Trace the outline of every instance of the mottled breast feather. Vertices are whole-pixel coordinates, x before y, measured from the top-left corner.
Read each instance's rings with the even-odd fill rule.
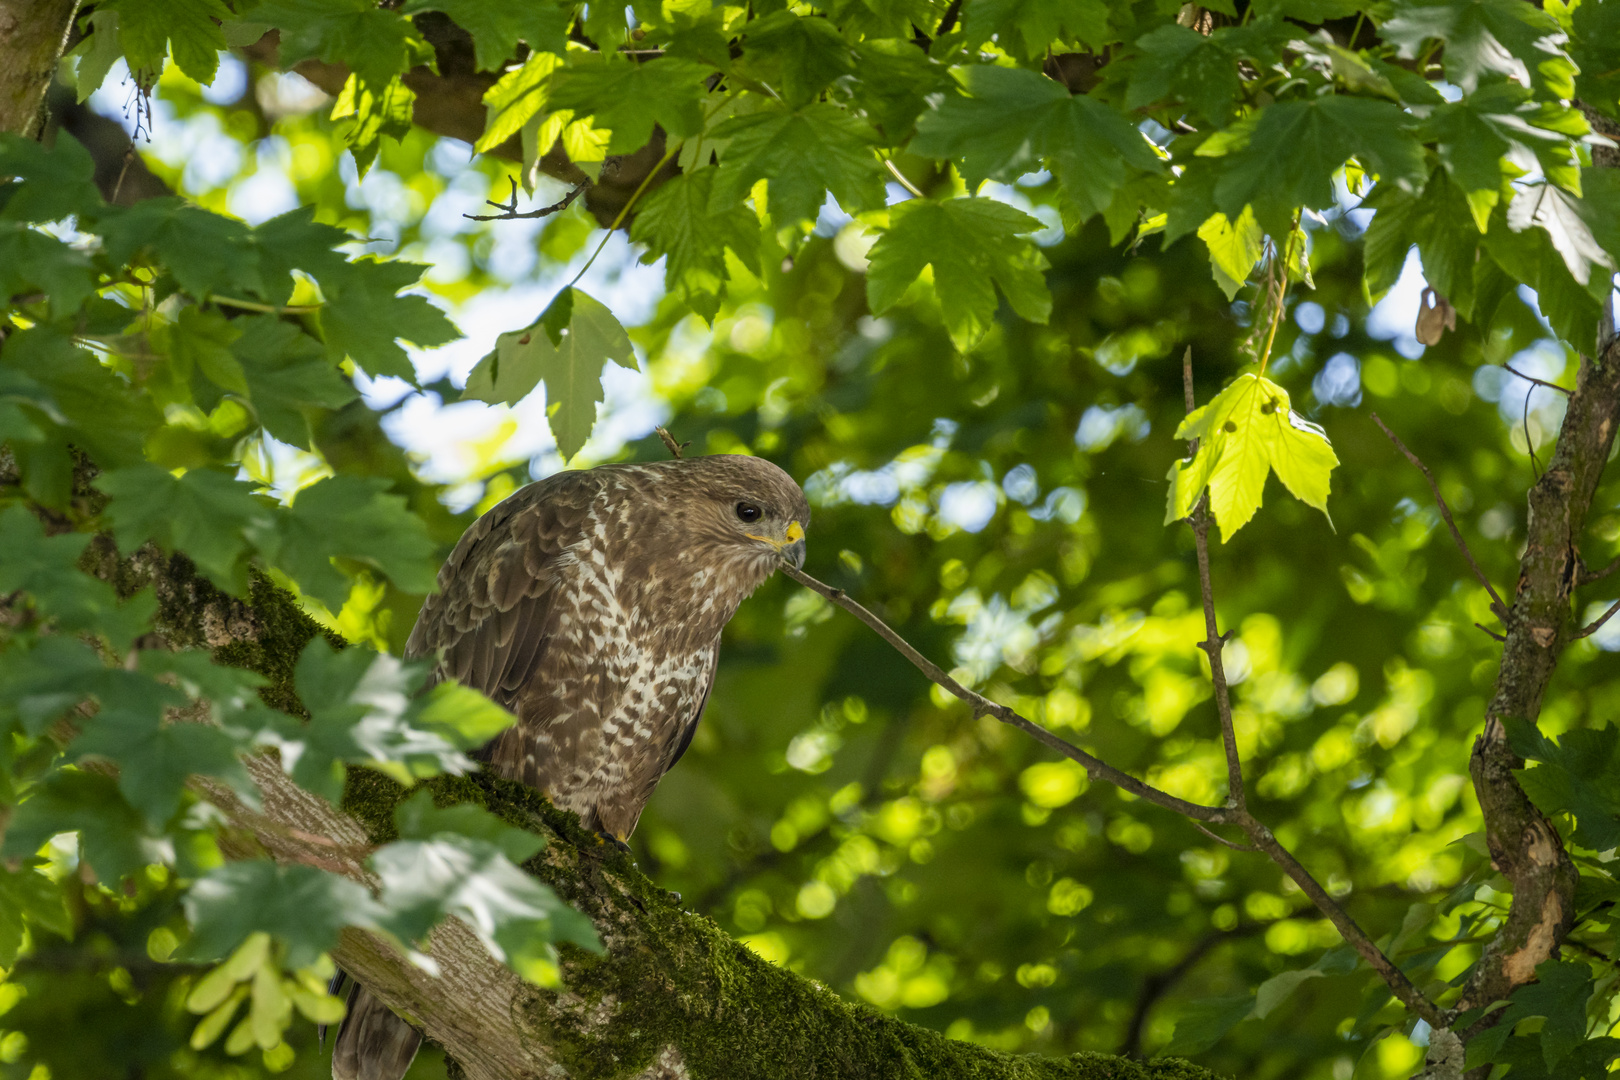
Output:
[[[579,813],[586,826],[626,838],[657,783],[688,746],[713,680],[721,631],[740,603],[776,568],[777,556],[763,545],[741,544],[717,522],[713,509],[735,497],[769,496],[807,526],[810,512],[801,491],[785,473],[756,458],[719,456],[649,464],[613,465],[556,475],[521,489],[477,520],[458,544],[438,576],[440,592],[428,599],[408,642],[407,655],[440,657],[436,678],[451,678],[485,693],[515,713],[519,721],[482,752],[498,773],[542,789],[556,804]]]

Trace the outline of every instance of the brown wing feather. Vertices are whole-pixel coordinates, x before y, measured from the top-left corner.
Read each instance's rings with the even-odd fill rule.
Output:
[[[588,472],[568,472],[527,486],[489,511],[470,527],[439,573],[440,592],[428,598],[404,649],[408,657],[440,656],[436,679],[450,678],[482,692],[510,709],[540,660],[552,625],[553,589],[566,553],[583,538],[587,508],[600,491],[601,481]]]

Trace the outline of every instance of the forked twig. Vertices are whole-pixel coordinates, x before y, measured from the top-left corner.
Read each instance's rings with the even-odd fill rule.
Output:
[[[1465,558],[1477,578],[1490,595],[1492,601],[1491,610],[1505,622],[1507,618],[1507,608],[1499,595],[1483,572],[1461,534],[1459,529],[1431,471],[1374,412],[1370,417],[1409,461],[1422,473],[1429,485],[1442,515],[1450,530],[1456,545]]]
[[[479,215],[463,214],[464,218],[476,221],[513,220],[540,218],[561,212],[573,203],[589,186],[589,181],[583,181],[574,188],[562,199],[550,205],[521,213],[516,210],[518,195],[518,180],[511,176],[512,194],[508,203],[501,203],[493,200],[485,199],[488,204],[503,212],[495,215]]]

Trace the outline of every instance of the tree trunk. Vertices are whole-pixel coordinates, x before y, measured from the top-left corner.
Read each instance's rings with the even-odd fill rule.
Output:
[[[41,106],[58,64],[80,0],[0,0],[0,131],[18,134],[28,138],[35,138],[42,126]]]

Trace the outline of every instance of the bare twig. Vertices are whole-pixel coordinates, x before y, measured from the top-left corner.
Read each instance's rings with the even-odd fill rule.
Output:
[[[1123,772],[1071,744],[1012,710],[968,689],[918,651],[878,617],[845,594],[783,561],[778,568],[787,576],[850,612],[882,637],[933,682],[968,704],[976,716],[990,715],[1035,737],[1040,742],[1082,765],[1091,779],[1104,781],[1149,802],[1201,823],[1238,825],[1250,837],[1256,848],[1277,863],[1339,930],[1341,934],[1385,981],[1398,999],[1433,1026],[1442,1028],[1448,1020],[1440,1008],[1429,1001],[1264,825],[1243,808],[1213,807],[1182,800]]]
[[[1589,625],[1575,633],[1574,638],[1579,639],[1590,636],[1602,627],[1612,617],[1620,610],[1620,601],[1615,601],[1599,618]]]
[[[1569,389],[1548,381],[1524,374],[1516,369],[1510,364],[1504,362],[1502,366],[1508,371],[1519,378],[1532,383],[1538,386],[1553,390],[1568,396],[1573,392]]]
[[[517,212],[518,180],[513,176],[511,180],[512,192],[508,204],[485,199],[488,204],[503,212],[495,215],[480,215],[462,214],[465,219],[480,221],[511,220],[541,218],[563,211],[575,201],[589,186],[589,181],[581,182],[562,199],[550,205],[526,212]]]
[[[1208,537],[1211,521],[1207,491],[1200,499],[1189,520],[1194,534],[1206,633],[1206,640],[1197,644],[1208,657],[1228,771],[1228,804],[1240,810],[1246,806],[1246,799],[1239,752],[1237,746],[1222,652],[1226,637],[1219,633],[1214,605],[1208,548]],[[1191,364],[1191,347],[1184,353],[1183,368],[1184,394],[1190,415],[1196,403]],[[1193,453],[1198,449],[1194,441]]]
[[[690,442],[684,443],[678,443],[664,426],[657,426],[654,430],[674,458],[681,459],[685,448],[691,445]]]
[[[1577,585],[1587,585],[1607,577],[1620,569],[1620,557],[1617,557],[1600,570],[1593,571],[1582,567],[1579,571],[1577,577]]]
[[[1029,734],[1052,749],[1082,765],[1091,779],[1105,781],[1146,801],[1199,821],[1223,824],[1234,820],[1229,810],[1190,802],[1171,795],[1111,766],[1059,737],[1008,707],[992,701],[963,686],[948,673],[925,657],[878,617],[840,590],[825,584],[784,561],[778,567],[784,574],[850,612],[876,632],[933,682],[968,704],[976,716],[989,715]]]
[[[1233,850],[1244,852],[1258,852],[1259,848],[1251,844],[1244,844],[1224,838],[1198,822],[1192,821],[1194,827],[1211,839]]]
[[[1450,1018],[1447,1013],[1427,998],[1327,892],[1324,888],[1275,837],[1265,825],[1244,811],[1239,813],[1237,821],[1258,847],[1290,877],[1334,925],[1341,935],[1384,980],[1396,997],[1414,1013],[1436,1028],[1447,1027]]]
[[[1499,642],[1504,642],[1507,640],[1505,636],[1484,626],[1484,625],[1475,621],[1474,625],[1481,630],[1494,639]]]
[[[1442,515],[1450,530],[1457,546],[1478,579],[1491,597],[1493,613],[1505,621],[1507,617],[1507,609],[1501,598],[1481,569],[1463,538],[1430,470],[1374,412],[1372,419],[1408,460],[1423,474],[1429,485]]]

